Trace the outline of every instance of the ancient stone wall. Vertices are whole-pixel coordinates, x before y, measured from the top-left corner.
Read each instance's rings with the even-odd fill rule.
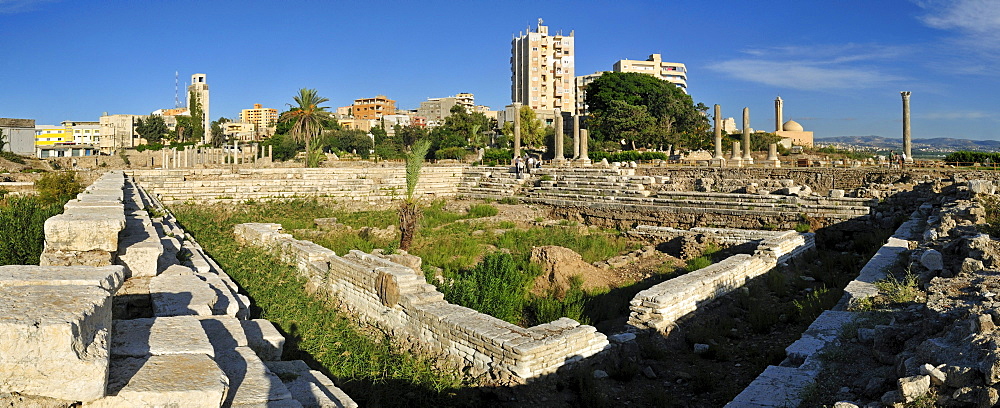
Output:
[[[323,374],[298,361],[280,361],[285,338],[267,320],[248,320],[249,298],[239,293],[237,285],[176,223],[172,216],[156,201],[119,172],[109,172],[64,206],[65,212],[46,221],[43,266],[0,266],[0,393],[0,403],[59,406],[82,403],[86,407],[169,406],[202,407],[243,406],[300,406],[304,403],[345,407],[358,406]],[[16,393],[16,402],[7,401],[5,393]]]
[[[162,202],[167,204],[192,200],[199,203],[232,202],[300,197],[329,197],[346,200],[375,201],[389,200],[404,197],[406,188],[405,169],[402,165],[394,163],[384,166],[349,166],[333,168],[295,168],[211,169],[140,170],[129,171],[131,175]],[[455,196],[464,166],[424,166],[416,190],[417,196]]]
[[[793,180],[795,184],[809,186],[815,191],[824,195],[832,189],[851,190],[865,187],[871,184],[892,184],[924,179],[926,175],[933,179],[951,176],[962,171],[943,169],[894,169],[866,167],[862,168],[721,168],[696,167],[674,168],[650,167],[639,167],[636,174],[670,177],[671,182],[679,184],[689,191],[695,191],[701,180],[711,180],[713,185],[721,186],[730,185],[727,180],[742,180],[738,185],[745,185],[748,181],[788,179]],[[999,177],[993,174],[992,178]]]
[[[630,303],[629,325],[642,329],[653,329],[667,333],[679,319],[697,310],[698,306],[724,295],[744,285],[750,280],[770,271],[779,263],[815,248],[814,234],[789,231],[777,233],[762,231],[753,234],[731,229],[704,229],[704,233],[711,234],[721,241],[739,242],[744,239],[754,240],[762,236],[754,255],[738,254],[709,266],[669,280],[638,293]],[[643,226],[645,233],[655,233],[656,228]],[[663,234],[674,234],[668,229],[664,229]]]
[[[418,345],[453,357],[472,368],[472,375],[488,373],[500,383],[518,383],[547,374],[596,354],[608,347],[607,337],[594,328],[566,318],[528,328],[520,327],[474,310],[446,302],[433,285],[427,284],[420,272],[356,250],[342,256],[311,242],[293,239],[290,235],[282,233],[280,224],[239,224],[234,231],[238,240],[247,244],[269,248],[277,253],[285,260],[296,265],[315,292],[334,297],[354,313],[392,333],[399,339],[408,338]]]

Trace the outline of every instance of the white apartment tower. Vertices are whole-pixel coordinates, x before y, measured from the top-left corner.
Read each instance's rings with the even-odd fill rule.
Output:
[[[552,110],[559,107],[563,112],[576,112],[574,64],[574,35],[572,31],[567,35],[550,35],[547,26],[542,25],[543,21],[539,18],[537,30],[533,31],[529,27],[526,32],[522,32],[512,40],[512,55],[511,59],[512,79],[512,102],[519,102],[536,110]]]
[[[191,97],[192,93],[197,97],[202,107],[204,114],[203,122],[204,134],[202,143],[207,144],[210,142],[211,130],[211,122],[209,96],[209,87],[207,83],[205,74],[196,73],[191,76],[191,83],[188,88],[187,102],[187,106],[190,112],[192,105]]]

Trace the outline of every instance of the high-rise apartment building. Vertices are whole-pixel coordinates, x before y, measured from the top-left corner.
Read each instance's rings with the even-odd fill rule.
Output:
[[[439,98],[430,98],[426,101],[421,102],[419,107],[416,112],[416,115],[426,118],[429,126],[436,126],[442,123],[443,119],[449,116],[452,108],[457,105],[463,106],[470,113],[475,110],[474,97],[473,93],[460,93],[454,96]]]
[[[209,93],[209,88],[206,79],[206,74],[193,74],[191,78],[191,83],[188,88],[187,103],[187,108],[192,109],[192,93],[198,100],[204,113],[203,124],[203,128],[205,131],[202,142],[206,144],[210,142],[211,130],[210,122],[211,124]]]
[[[385,95],[378,95],[373,98],[366,98],[356,99],[351,107],[351,114],[354,119],[378,119],[385,115],[390,115],[395,114],[396,110],[395,105],[395,100],[388,99]]]
[[[630,72],[647,74],[672,83],[680,87],[686,94],[687,82],[687,72],[685,64],[681,63],[669,62],[663,61],[660,54],[652,54],[645,61],[633,60],[621,60],[615,63],[613,69],[616,72]]]
[[[259,132],[276,125],[279,117],[277,109],[271,108],[262,108],[262,104],[254,104],[252,109],[242,109],[239,115],[240,122],[250,124],[256,126]]]
[[[572,31],[567,35],[558,34],[550,35],[548,27],[543,25],[543,21],[539,18],[537,30],[532,31],[530,27],[512,40],[512,55],[511,59],[512,79],[512,102],[519,102],[536,110],[551,110],[558,108],[565,112],[575,112],[574,35]]]

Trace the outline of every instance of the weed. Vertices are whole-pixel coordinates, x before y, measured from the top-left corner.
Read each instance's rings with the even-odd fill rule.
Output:
[[[810,232],[811,228],[810,224],[806,223],[800,223],[795,226],[795,231],[796,231],[800,233],[805,233]]]
[[[512,229],[516,227],[515,223],[511,221],[501,221],[497,226],[501,229]]]
[[[73,198],[84,190],[83,186],[76,177],[75,171],[63,172],[47,173],[34,183],[40,199],[45,203],[65,202]]]
[[[449,302],[465,306],[515,324],[520,322],[523,316],[522,311],[527,295],[527,282],[534,277],[518,269],[518,265],[509,253],[497,252],[486,256],[480,264],[470,270],[456,274],[451,285],[440,288]]]
[[[824,286],[808,293],[803,299],[792,301],[796,310],[799,321],[811,321],[820,315],[823,311],[831,308],[837,303],[841,296],[841,291],[836,289],[832,290]]]
[[[565,219],[563,219],[559,221],[558,225],[563,226],[573,226],[577,225],[577,223],[573,221]]]
[[[476,204],[470,206],[468,210],[468,216],[471,218],[476,218],[491,217],[497,215],[500,211],[495,207],[488,204]]]
[[[879,290],[880,294],[888,304],[899,304],[913,302],[920,293],[918,277],[908,271],[902,279],[898,279],[891,275],[884,279],[875,283],[875,285]]]
[[[43,247],[44,239],[43,227],[45,220],[62,212],[64,202],[48,203],[35,196],[11,197],[0,200],[0,265],[38,265]]]
[[[712,260],[705,256],[701,256],[699,257],[693,258],[686,261],[686,269],[689,273],[712,265]]]
[[[501,204],[511,205],[515,205],[520,203],[520,200],[515,197],[504,197],[497,201]]]
[[[543,175],[539,177],[539,181],[552,181],[553,179],[554,178],[550,175]]]

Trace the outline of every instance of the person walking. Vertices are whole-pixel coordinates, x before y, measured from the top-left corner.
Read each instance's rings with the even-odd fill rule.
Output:
[[[535,159],[533,156],[529,156],[527,160],[527,173],[530,174],[535,166]]]
[[[521,178],[521,174],[524,168],[524,164],[521,158],[522,157],[517,157],[515,158],[514,159],[514,164],[516,176],[517,180]]]

